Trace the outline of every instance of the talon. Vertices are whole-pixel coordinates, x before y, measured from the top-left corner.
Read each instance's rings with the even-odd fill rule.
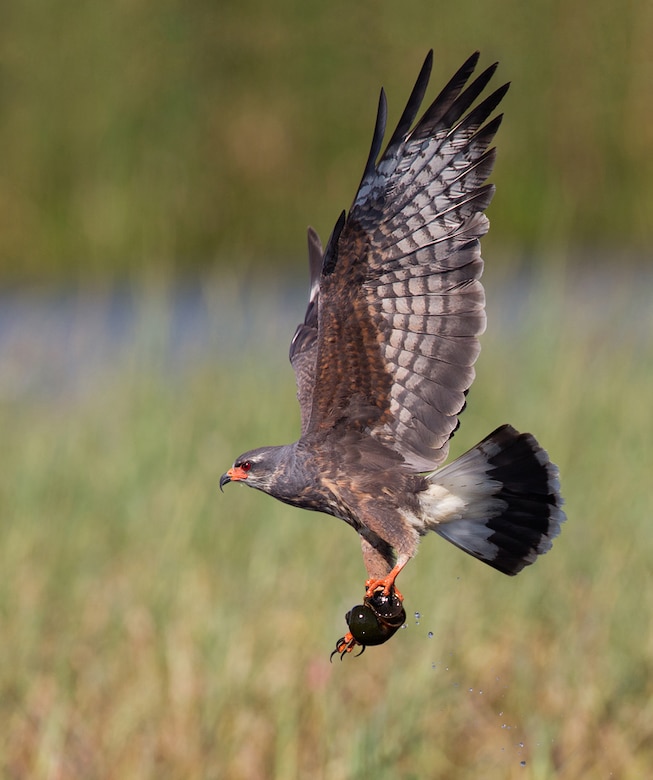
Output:
[[[394,583],[396,576],[394,578],[392,574],[382,579],[370,579],[365,582],[366,594],[366,598],[372,598],[375,592],[382,588],[383,595],[387,596],[394,592],[398,599],[403,602],[404,598],[400,591],[396,587]]]
[[[357,646],[361,647],[361,651],[357,653],[355,657],[361,656],[365,649],[365,646],[360,644],[352,635],[349,631],[345,636],[339,639],[336,644],[336,648],[330,655],[330,661],[331,663],[334,655],[339,654],[341,662],[345,655],[352,652]]]

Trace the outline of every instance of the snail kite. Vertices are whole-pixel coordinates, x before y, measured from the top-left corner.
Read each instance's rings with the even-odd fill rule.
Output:
[[[564,520],[557,468],[532,435],[503,424],[468,452],[444,467],[451,437],[458,426],[480,348],[478,338],[486,326],[480,240],[490,225],[484,213],[494,194],[494,186],[486,182],[495,162],[495,149],[489,147],[503,117],[490,118],[510,85],[503,85],[476,104],[497,66],[493,64],[468,84],[479,58],[476,52],[461,67],[415,125],[430,75],[433,54],[429,52],[405,109],[384,152],[380,155],[386,121],[386,98],[382,89],[370,153],[351,210],[340,215],[324,250],[316,233],[309,228],[310,296],[304,321],[297,328],[290,347],[290,360],[295,371],[301,415],[301,437],[293,444],[255,449],[240,455],[219,484],[237,481],[263,491],[288,504],[340,517],[359,533],[367,573],[366,604],[378,593],[401,597],[394,584],[398,573],[417,552],[420,537],[432,530],[471,555],[506,574],[515,575],[549,549]],[[349,633],[338,645],[339,652],[352,649],[357,643]]]

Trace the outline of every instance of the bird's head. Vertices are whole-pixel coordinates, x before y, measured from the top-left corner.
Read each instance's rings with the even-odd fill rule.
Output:
[[[245,452],[236,459],[233,465],[226,473],[221,476],[219,484],[221,489],[230,482],[240,482],[268,493],[279,471],[282,447],[266,447]]]

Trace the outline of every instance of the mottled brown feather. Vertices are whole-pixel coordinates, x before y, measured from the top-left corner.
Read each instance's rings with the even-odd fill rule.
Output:
[[[358,258],[367,254],[367,235],[350,219],[343,229],[338,245],[348,248],[346,252],[340,253],[333,274],[323,275],[320,287],[320,307],[318,325],[318,344],[316,368],[316,385],[314,390],[310,429],[314,431],[328,429],[345,420],[354,428],[362,430],[382,421],[381,417],[389,412],[390,395],[393,381],[389,368],[379,348],[381,333],[381,317],[371,317],[367,303],[361,293],[366,277],[364,264],[358,262]]]

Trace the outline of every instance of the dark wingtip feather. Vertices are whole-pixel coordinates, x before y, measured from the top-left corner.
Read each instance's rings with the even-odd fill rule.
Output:
[[[475,69],[480,56],[480,51],[475,51],[454,74],[428,108],[413,131],[411,135],[417,137],[428,135],[431,130],[442,118],[456,101]]]
[[[380,92],[374,131],[369,154],[361,181],[361,185],[367,176],[374,172],[376,160],[380,152],[386,127],[387,119],[387,99],[383,87]]]
[[[401,143],[408,133],[413,123],[421,105],[429,82],[433,63],[433,50],[431,49],[427,54],[408,101],[395,130],[385,150],[385,155],[396,146]]]
[[[322,274],[328,276],[334,271],[337,264],[338,254],[338,241],[346,221],[346,213],[343,209],[334,227],[326,246],[322,266]]]
[[[510,84],[506,83],[493,92],[473,109],[463,120],[452,129],[452,132],[459,128],[474,127],[480,126],[490,115],[500,103],[507,92]],[[492,136],[497,131],[503,117],[502,113],[498,118],[491,120],[497,123],[493,131]]]
[[[442,123],[446,125],[454,125],[483,91],[494,74],[498,66],[498,63],[494,63],[487,68],[474,79],[469,85],[456,99],[447,111],[442,117]]]

